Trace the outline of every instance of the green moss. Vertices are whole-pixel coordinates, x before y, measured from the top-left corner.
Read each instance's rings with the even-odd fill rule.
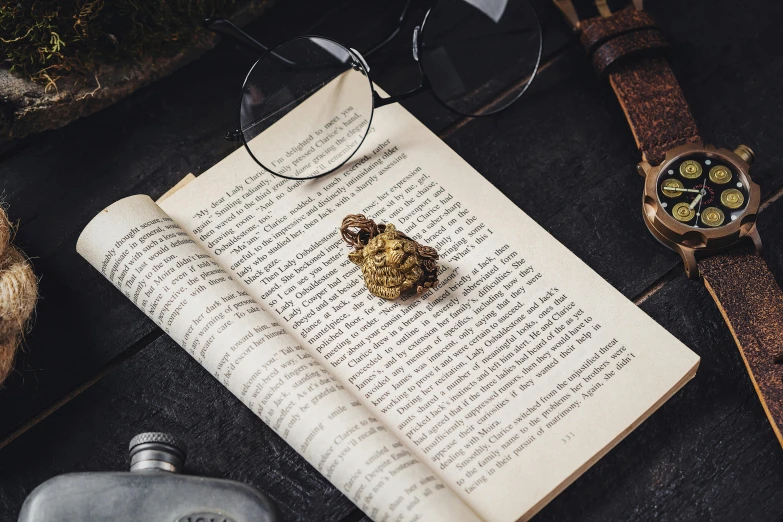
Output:
[[[143,56],[170,51],[189,44],[204,17],[226,15],[247,0],[0,0],[0,50],[6,66],[54,89],[58,79],[72,74],[91,75],[96,62],[107,63],[139,59]]]

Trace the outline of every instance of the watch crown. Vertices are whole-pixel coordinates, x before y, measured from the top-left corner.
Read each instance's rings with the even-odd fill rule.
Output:
[[[642,177],[646,177],[646,176],[651,168],[650,164],[645,161],[643,161],[637,164],[637,171]]]
[[[734,150],[735,155],[736,154],[748,164],[752,164],[755,158],[755,155],[751,148],[745,145],[741,144]]]

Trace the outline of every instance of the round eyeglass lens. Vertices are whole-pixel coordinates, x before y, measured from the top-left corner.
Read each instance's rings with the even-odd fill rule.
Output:
[[[475,116],[492,114],[506,108],[524,93],[538,69],[543,43],[538,15],[528,0],[439,0],[428,14],[421,30],[419,59],[423,70],[430,82],[437,98],[452,110],[467,116]]]
[[[243,87],[240,108],[240,128],[245,145],[256,162],[272,173],[282,177],[294,179],[309,179],[327,174],[345,164],[359,147],[369,131],[373,109],[372,85],[361,57],[338,43],[329,39],[317,37],[301,37],[288,41],[273,49],[258,60],[249,73]]]

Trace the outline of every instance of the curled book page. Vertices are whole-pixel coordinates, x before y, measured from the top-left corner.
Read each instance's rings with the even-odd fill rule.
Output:
[[[76,250],[228,389],[375,521],[413,521],[474,522],[481,520],[421,462],[288,333],[277,321],[147,196],[131,196],[110,206],[91,221],[79,238]]]

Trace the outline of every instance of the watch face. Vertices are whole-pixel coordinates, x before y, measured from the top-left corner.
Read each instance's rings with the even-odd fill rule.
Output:
[[[730,163],[718,156],[699,152],[678,158],[661,169],[657,185],[657,192],[660,204],[664,211],[678,221],[690,227],[712,229],[728,225],[740,217],[747,207],[749,199],[749,189],[747,177]]]

